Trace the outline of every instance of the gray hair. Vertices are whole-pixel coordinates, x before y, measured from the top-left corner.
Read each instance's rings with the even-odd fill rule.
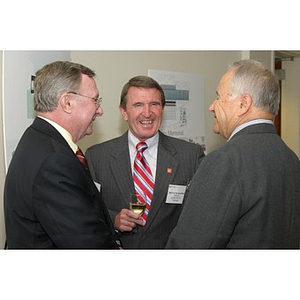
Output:
[[[34,107],[35,111],[40,112],[49,112],[54,111],[58,104],[58,100],[62,93],[70,91],[76,91],[80,87],[81,81],[81,75],[84,74],[92,78],[96,76],[94,72],[90,69],[80,64],[70,62],[66,61],[56,61],[45,66],[36,72],[36,76],[34,82]]]
[[[152,88],[153,88],[157,89],[160,93],[161,97],[162,107],[166,106],[165,105],[165,97],[164,92],[162,88],[159,83],[152,78],[148,76],[144,76],[140,75],[132,78],[125,84],[123,88],[121,93],[120,106],[124,109],[126,109],[127,95],[130,87]]]
[[[244,94],[249,94],[252,98],[254,106],[261,109],[265,110],[274,115],[277,115],[278,113],[280,101],[280,89],[279,82],[276,76],[269,70],[259,61],[248,59],[250,60],[242,60],[234,63],[232,67],[234,70],[234,72],[229,85],[229,93],[234,97]]]

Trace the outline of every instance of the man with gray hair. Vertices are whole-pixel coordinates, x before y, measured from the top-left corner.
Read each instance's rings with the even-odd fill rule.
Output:
[[[8,249],[75,249],[86,248],[101,249],[105,248],[114,249],[119,248],[107,209],[89,172],[83,155],[76,144],[81,138],[92,133],[93,121],[103,114],[101,106],[101,99],[94,79],[95,73],[85,66],[70,62],[57,61],[45,66],[36,73],[34,88],[34,105],[37,116],[33,123],[24,133],[14,153],[6,178],[4,196],[6,232]]]
[[[229,141],[206,156],[192,180],[187,200],[177,225],[171,234],[167,244],[167,248],[187,248],[270,249],[299,248],[300,234],[300,165],[299,158],[293,153],[276,133],[273,122],[279,108],[279,98],[280,92],[279,83],[274,74],[267,69],[259,62],[251,60],[245,60],[236,63],[223,75],[217,89],[217,97],[208,109],[214,114],[213,131]]]

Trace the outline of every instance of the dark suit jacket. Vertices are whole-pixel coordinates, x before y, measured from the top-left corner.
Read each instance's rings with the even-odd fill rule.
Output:
[[[267,249],[276,248],[299,248],[300,234],[300,164],[299,159],[285,144],[276,133],[273,125],[267,124],[250,125],[239,132],[229,141],[213,152],[207,155],[201,164],[191,183],[189,195],[186,204],[176,227],[170,236],[167,248],[252,248],[256,249],[263,248]]]
[[[65,140],[56,129],[47,122],[37,117],[31,126],[26,130],[19,143],[11,161],[5,183],[4,199],[7,242],[9,249],[42,248],[117,248],[111,221],[106,208],[94,183],[89,173],[78,159]]]
[[[124,248],[164,248],[170,233],[176,224],[182,209],[182,205],[165,203],[169,184],[186,185],[188,181],[192,178],[198,167],[204,155],[202,148],[198,145],[181,140],[169,137],[160,132],[159,137],[156,178],[151,207],[148,216],[146,225],[144,229],[139,227],[137,231],[122,234],[121,238]],[[130,193],[134,191],[128,144],[128,134],[127,132],[122,136],[117,138],[94,146],[87,150],[86,155],[93,179],[101,184],[102,195],[110,213],[112,220],[114,220],[115,215],[124,208],[128,208]],[[168,168],[173,170],[171,173],[166,172]]]

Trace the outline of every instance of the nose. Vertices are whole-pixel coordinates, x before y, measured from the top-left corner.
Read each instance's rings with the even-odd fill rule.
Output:
[[[149,104],[145,104],[143,108],[143,114],[145,117],[149,117],[151,114],[151,105]]]
[[[103,111],[102,107],[100,106],[99,106],[96,111],[96,115],[100,117],[101,116],[102,116],[104,112]]]
[[[214,100],[209,107],[209,111],[212,112],[214,112],[215,102],[217,100]]]

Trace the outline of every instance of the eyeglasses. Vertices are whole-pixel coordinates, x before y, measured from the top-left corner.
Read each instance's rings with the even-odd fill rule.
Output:
[[[76,92],[69,91],[68,93],[84,97],[88,98],[92,100],[93,100],[93,101],[96,105],[101,106],[102,102],[102,97],[94,98],[84,95],[81,94]]]

